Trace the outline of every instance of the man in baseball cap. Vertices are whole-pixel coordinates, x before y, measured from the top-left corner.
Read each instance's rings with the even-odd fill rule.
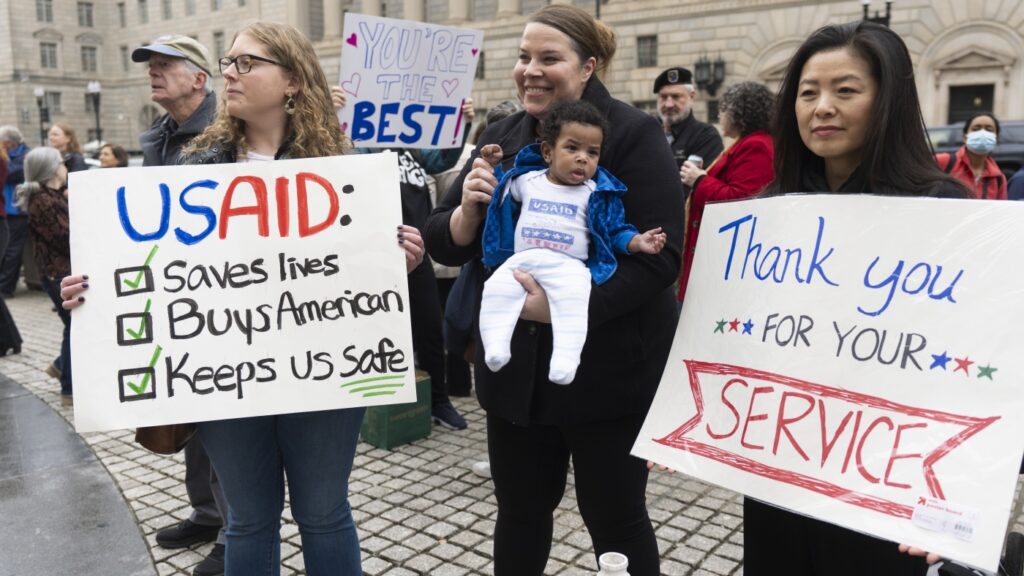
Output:
[[[723,141],[717,130],[711,125],[698,121],[693,117],[692,106],[696,93],[692,81],[692,74],[690,70],[680,67],[672,67],[659,74],[654,82],[654,91],[657,95],[657,106],[666,136],[679,168],[688,156],[695,155],[702,157],[705,167],[709,166],[723,150]]]
[[[208,51],[202,44],[188,36],[178,35],[165,35],[154,40],[151,44],[135,49],[132,53],[132,61],[137,62],[148,62],[153,54],[157,54],[186,60],[197,66],[210,76],[212,68]]]
[[[207,49],[193,38],[179,35],[167,35],[133,51],[132,58],[135,62],[147,62],[151,91],[151,99],[167,111],[139,138],[144,166],[176,166],[181,149],[213,122],[217,108],[217,98],[207,85],[211,67]],[[178,523],[159,530],[156,535],[157,544],[166,549],[180,549],[204,542],[215,541],[214,549],[193,569],[192,576],[218,576],[224,574],[225,540],[224,527],[227,509],[223,493],[204,448],[197,436],[185,446],[185,487],[193,510],[189,517]]]

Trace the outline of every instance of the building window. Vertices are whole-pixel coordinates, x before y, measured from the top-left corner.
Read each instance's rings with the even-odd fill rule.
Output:
[[[218,31],[213,33],[213,48],[214,56],[215,60],[219,60],[225,55],[224,46],[224,32]]]
[[[55,69],[57,68],[57,44],[48,42],[40,43],[41,63],[41,67]]]
[[[480,50],[478,62],[476,67],[475,74],[474,78],[481,80],[485,78],[485,52]]]
[[[93,12],[93,4],[90,2],[78,2],[77,6],[78,14],[78,22],[80,27],[94,27]]]
[[[82,71],[87,72],[93,72],[97,71],[97,48],[92,46],[81,46],[81,57]]]
[[[61,92],[54,92],[46,91],[44,99],[44,106],[49,110],[51,114],[63,114]]]
[[[213,11],[217,11],[221,9],[223,5],[223,0],[211,0],[211,10]]]
[[[119,2],[117,5],[118,14],[120,26],[121,28],[125,28],[127,25],[126,8],[126,4],[123,2]]]
[[[37,21],[42,22],[53,22],[53,4],[52,0],[36,0]]]
[[[123,72],[129,72],[131,67],[130,52],[128,46],[122,45],[120,48],[120,55]]]
[[[94,104],[94,99],[90,93],[84,94],[85,106],[85,112],[89,113],[93,113],[95,112],[93,104]]]
[[[658,66],[657,55],[658,40],[656,35],[651,36],[642,36],[637,38],[637,63],[638,67],[654,67]]]
[[[708,100],[707,104],[708,116],[707,122],[712,124],[716,124],[720,121],[719,102],[718,100]]]
[[[185,0],[185,12],[186,16],[190,16],[196,14],[196,0]]]
[[[172,0],[162,0],[162,18],[165,20],[173,19]]]
[[[145,24],[149,22],[148,13],[148,0],[137,0],[137,3],[139,15],[139,21],[141,24]]]

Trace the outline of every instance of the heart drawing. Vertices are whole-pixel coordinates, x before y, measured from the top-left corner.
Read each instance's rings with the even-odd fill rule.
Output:
[[[359,73],[354,73],[348,80],[341,83],[341,86],[344,91],[352,95],[357,97],[361,82],[361,77]]]
[[[475,56],[476,56],[479,51],[479,49],[477,48],[472,48],[471,51],[472,55]]]
[[[348,128],[348,124],[349,123],[345,122],[341,124],[340,127],[342,133],[347,133]]]
[[[459,84],[459,79],[450,79],[442,82],[442,87],[446,95],[446,96],[450,97],[453,92],[455,91]]]
[[[354,47],[357,47],[357,37],[355,33],[353,33],[346,39],[346,43]]]

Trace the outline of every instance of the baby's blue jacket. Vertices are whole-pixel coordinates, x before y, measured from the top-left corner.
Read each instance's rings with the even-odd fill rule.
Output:
[[[629,241],[639,232],[635,227],[625,222],[624,209],[621,198],[626,191],[625,185],[602,167],[598,167],[594,179],[597,186],[588,201],[587,216],[590,239],[587,265],[596,284],[601,285],[613,275],[617,267],[617,262],[614,252],[629,254],[627,248]],[[483,261],[485,266],[496,268],[514,254],[514,237],[516,225],[521,209],[521,203],[512,199],[509,192],[511,180],[526,173],[547,168],[541,153],[539,144],[531,144],[520,151],[516,157],[513,168],[505,173],[499,165],[494,173],[499,183],[489,205],[482,239]]]

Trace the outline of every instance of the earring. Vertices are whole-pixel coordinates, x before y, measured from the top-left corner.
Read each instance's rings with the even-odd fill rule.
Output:
[[[287,94],[287,99],[284,105],[284,110],[289,116],[295,113],[296,105],[292,94]]]

